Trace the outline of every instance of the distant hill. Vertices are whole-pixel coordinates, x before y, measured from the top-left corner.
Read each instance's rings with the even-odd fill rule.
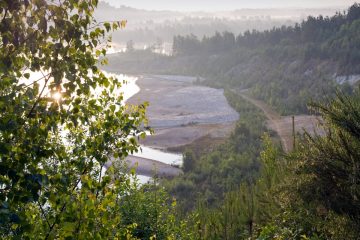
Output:
[[[210,37],[199,38],[195,35],[175,36],[173,44],[173,56],[167,57],[155,54],[150,51],[136,51],[123,54],[117,54],[110,56],[110,64],[109,69],[133,73],[159,73],[189,75],[201,76],[207,79],[203,84],[219,87],[226,87],[240,89],[250,88],[253,96],[266,101],[283,113],[303,113],[307,111],[306,104],[311,100],[317,100],[335,93],[337,87],[349,93],[360,81],[360,4],[354,4],[345,14],[339,13],[331,17],[309,17],[304,21],[293,26],[285,26],[264,31],[249,31],[236,35],[230,32],[218,33]]]
[[[353,4],[354,0],[303,0],[299,1],[279,0],[260,0],[250,1],[228,0],[224,0],[220,1],[216,0],[168,0],[158,0],[154,1],[144,0],[102,0],[116,7],[120,7],[122,5],[130,5],[136,8],[155,10],[155,9],[160,10],[191,11],[210,11],[229,10],[249,8],[248,9],[270,8],[274,9],[279,8],[295,9],[296,8],[322,8],[338,6],[346,7]]]
[[[128,20],[127,29],[113,33],[113,41],[117,44],[125,46],[128,41],[132,40],[137,48],[141,48],[160,42],[172,42],[173,35],[186,35],[193,34],[200,38],[205,35],[210,36],[217,32],[229,31],[238,34],[254,29],[261,31],[284,25],[291,26],[305,18],[309,15],[321,15],[326,16],[335,14],[336,11],[342,11],[343,9],[336,8],[318,9],[245,9],[223,12],[186,12],[164,11],[154,11],[144,10],[123,6],[117,8],[112,6],[105,2],[100,1],[98,8],[95,12],[95,16],[98,21]]]

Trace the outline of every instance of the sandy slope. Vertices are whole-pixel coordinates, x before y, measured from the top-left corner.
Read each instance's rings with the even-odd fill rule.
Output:
[[[156,175],[160,177],[173,177],[181,174],[182,170],[176,167],[167,164],[152,160],[138,157],[130,156],[126,158],[128,165],[131,168],[135,168],[137,174],[147,176],[152,176]]]

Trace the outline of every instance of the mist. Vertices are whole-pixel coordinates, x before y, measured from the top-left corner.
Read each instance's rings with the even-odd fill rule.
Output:
[[[154,1],[142,0],[124,0],[120,1],[116,0],[103,0],[114,6],[119,7],[123,5],[141,9],[154,10],[162,10],[185,11],[219,11],[249,8],[257,8],[255,9],[264,8],[316,8],[337,7],[341,7],[350,5],[355,2],[352,0],[319,0],[315,1],[311,0],[303,0],[301,1],[297,0],[293,1],[285,0],[258,0],[254,1],[240,0],[225,0],[221,1],[215,0],[199,0],[195,1],[189,0],[158,0]]]
[[[308,4],[302,3],[300,8],[284,8],[291,5],[282,5],[280,9],[275,6],[280,6],[279,1],[275,1],[270,5],[263,1],[257,1],[257,6],[263,8],[242,8],[245,7],[252,7],[250,4],[243,1],[236,2],[231,0],[227,0],[221,5],[217,3],[211,4],[207,4],[203,1],[197,1],[193,4],[186,1],[182,4],[175,5],[176,1],[172,1],[162,4],[162,1],[157,1],[152,4],[146,5],[149,3],[138,1],[122,1],[108,0],[100,2],[99,7],[95,12],[96,19],[100,21],[109,21],[126,19],[128,23],[126,27],[123,31],[118,31],[113,33],[113,44],[117,45],[117,48],[124,49],[127,42],[132,41],[136,49],[142,49],[156,45],[163,45],[159,51],[169,53],[172,48],[173,37],[177,35],[188,35],[193,34],[199,38],[206,36],[211,36],[218,32],[231,32],[237,35],[243,33],[248,30],[253,30],[262,31],[272,29],[273,27],[292,26],[296,23],[304,20],[309,16],[331,16],[338,12],[343,12],[349,6],[332,6],[323,4],[323,8],[309,8],[316,5],[310,3]],[[176,11],[173,10],[186,10],[176,6],[189,7],[190,12]],[[329,2],[338,5],[340,1],[333,0]],[[160,11],[159,9],[170,9]],[[320,6],[321,0],[317,6]],[[273,8],[265,8],[270,6]]]

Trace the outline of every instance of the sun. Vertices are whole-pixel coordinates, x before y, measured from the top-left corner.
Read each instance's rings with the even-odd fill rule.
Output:
[[[57,101],[60,101],[62,97],[62,94],[59,92],[55,92],[52,96],[53,99]]]

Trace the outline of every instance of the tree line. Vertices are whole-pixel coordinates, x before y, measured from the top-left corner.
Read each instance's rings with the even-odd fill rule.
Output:
[[[340,85],[337,81],[337,77],[345,77],[360,74],[360,41],[359,36],[360,22],[360,4],[355,4],[343,13],[338,13],[331,17],[309,17],[304,21],[293,26],[285,26],[263,31],[248,31],[237,36],[230,32],[217,33],[213,36],[205,36],[200,39],[194,35],[180,36],[175,36],[173,43],[173,56],[160,56],[149,51],[138,51],[131,53],[116,54],[109,57],[110,61],[110,69],[115,68],[128,73],[177,74],[199,76],[207,79],[202,84],[209,85],[213,87],[226,87],[242,89],[250,89],[254,97],[264,100],[283,114],[308,113],[306,105],[309,99],[321,100],[324,95],[334,96],[337,87],[348,93],[352,92],[353,86],[346,82]]]

